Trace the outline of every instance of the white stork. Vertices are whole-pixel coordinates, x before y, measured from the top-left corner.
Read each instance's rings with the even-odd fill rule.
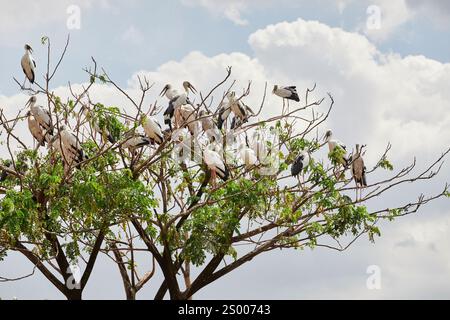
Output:
[[[298,102],[300,101],[300,99],[297,92],[296,86],[292,86],[284,87],[276,85],[275,85],[273,89],[272,93],[282,98],[283,98],[283,112],[284,114],[285,107],[285,103],[287,100],[288,110],[289,108],[289,100],[292,100]]]
[[[176,108],[186,104],[191,104],[190,99],[189,101],[188,95],[190,91],[195,94],[197,91],[192,84],[188,81],[183,81],[183,88],[185,92],[180,94],[177,90],[172,87],[172,85],[168,84],[164,87],[159,96],[164,96],[164,95],[168,98],[169,102],[168,108],[164,112],[164,123],[171,128],[172,126],[172,119],[174,115]]]
[[[240,154],[241,158],[244,163],[246,168],[249,169],[256,165],[258,161],[258,159],[256,155],[254,150],[249,147],[248,145],[243,145],[243,143],[240,147]]]
[[[356,200],[358,200],[358,190],[360,191],[360,195],[359,195],[361,199],[361,196],[362,188],[367,187],[366,170],[365,164],[361,154],[361,149],[359,144],[356,144],[356,152],[352,157],[352,174],[356,184]]]
[[[53,128],[51,115],[49,111],[45,109],[41,106],[37,106],[36,103],[37,99],[36,96],[31,96],[28,102],[27,103],[29,106],[31,114],[33,115],[35,119],[39,124],[46,132],[48,134],[53,135]]]
[[[62,125],[59,132],[62,144],[63,152],[64,155],[71,154],[75,156],[74,159],[70,159],[77,164],[83,161],[88,159],[84,152],[78,139],[76,135],[72,132],[64,125]],[[78,170],[80,165],[77,165]]]
[[[27,44],[24,46],[25,52],[21,60],[21,64],[24,74],[31,84],[33,84],[35,80],[35,73],[36,63],[33,57],[32,58],[32,53],[33,51],[30,45]]]
[[[349,164],[349,160],[347,156],[347,146],[338,140],[332,139],[333,136],[333,132],[331,130],[327,130],[326,134],[325,135],[325,140],[328,145],[330,155],[336,148],[340,148],[343,153],[342,157],[339,159],[337,159],[338,163],[342,165],[344,168],[344,172],[347,168]]]
[[[159,145],[163,143],[164,137],[161,126],[157,120],[157,119],[151,116],[142,115],[141,118],[141,123],[145,133],[151,140],[152,142],[157,144]]]
[[[213,185],[215,186],[216,182],[216,176],[218,175],[223,181],[227,181],[229,177],[229,170],[227,169],[225,164],[222,158],[219,153],[207,147],[206,147],[204,151],[203,152],[203,157],[204,161],[208,168],[211,172],[211,176]]]
[[[39,146],[45,146],[45,142],[49,140],[49,135],[47,135],[45,131],[39,124],[39,123],[32,114],[29,110],[26,115],[27,117],[28,127],[30,132],[35,140],[38,142]]]
[[[85,119],[90,125],[94,132],[101,135],[102,139],[107,138],[109,142],[113,144],[116,142],[114,138],[106,127],[101,129],[99,124],[98,119],[96,119],[94,114],[87,104],[83,104],[80,110],[83,115],[84,115]]]

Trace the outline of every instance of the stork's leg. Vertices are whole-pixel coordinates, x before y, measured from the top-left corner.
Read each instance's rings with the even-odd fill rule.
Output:
[[[283,102],[282,115],[285,115],[285,109],[286,99],[283,98]]]
[[[216,186],[216,175],[217,177],[216,171],[212,169],[211,172],[211,180],[213,188],[217,187]]]

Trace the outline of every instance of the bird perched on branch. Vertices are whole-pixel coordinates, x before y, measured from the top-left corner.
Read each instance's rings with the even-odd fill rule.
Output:
[[[297,92],[296,86],[280,87],[282,86],[275,85],[273,91],[271,92],[276,95],[282,98],[283,98],[283,112],[281,113],[285,114],[286,103],[287,101],[287,109],[289,113],[289,100],[292,100],[299,103],[300,99]]]
[[[164,112],[164,123],[169,126],[172,131],[172,120],[174,116],[175,110],[182,105],[191,104],[191,103],[188,97],[189,92],[196,93],[198,92],[194,87],[188,80],[183,83],[183,88],[185,92],[180,94],[177,90],[173,88],[171,84],[167,84],[163,89],[160,94],[160,96],[165,96],[169,99],[169,104],[167,108]]]
[[[33,115],[34,119],[38,122],[39,126],[44,130],[46,134],[53,136],[53,129],[52,118],[50,112],[42,107],[43,106],[37,106],[36,104],[37,100],[36,96],[31,96],[27,103],[29,107],[31,115]]]
[[[27,117],[28,126],[29,130],[33,137],[38,143],[39,146],[45,146],[46,141],[48,142],[51,138],[39,124],[39,123],[32,114],[29,110],[26,115]]]
[[[227,181],[229,177],[229,171],[224,162],[223,159],[218,152],[207,147],[203,152],[203,159],[206,165],[211,172],[211,176],[212,182],[215,187],[216,183],[216,176],[218,175],[223,181]]]
[[[333,134],[332,130],[327,130],[327,131],[324,138],[325,142],[328,144],[329,150],[329,156],[331,156],[336,155],[334,156],[336,157],[331,159],[336,162],[336,164],[342,165],[344,168],[344,172],[348,167],[350,163],[350,162],[347,155],[347,146],[338,140],[333,139]],[[335,172],[335,176],[337,174],[336,170]]]
[[[298,176],[302,171],[304,169],[309,165],[310,161],[310,156],[308,152],[304,150],[302,150],[297,156],[291,167],[291,175],[294,177],[298,177]]]
[[[297,92],[296,86],[280,87],[282,86],[275,85],[273,89],[273,94],[274,94],[284,99],[288,100],[292,100],[298,102],[300,101],[300,99]]]
[[[141,118],[141,124],[147,137],[154,143],[158,144],[158,145],[162,144],[164,139],[164,135],[161,126],[157,120],[157,119],[151,116],[142,115]]]
[[[83,161],[88,159],[87,155],[85,154],[77,137],[66,125],[61,125],[59,133],[62,144],[63,154],[72,154],[73,156],[72,162],[76,164],[78,169],[80,168],[79,163]],[[73,163],[68,163],[71,165]]]
[[[359,144],[356,144],[356,153],[352,155],[352,174],[356,184],[356,200],[358,200],[358,190],[359,190],[361,194],[362,188],[367,187],[366,170],[366,169],[363,158],[361,153],[361,149]]]
[[[200,110],[198,114],[198,118],[200,119],[201,126],[203,131],[211,142],[215,141],[219,136],[219,131],[213,119],[213,118],[212,114],[205,110]]]
[[[36,63],[32,55],[33,50],[30,45],[27,44],[24,46],[25,52],[21,60],[21,66],[24,73],[26,77],[32,85],[34,83],[35,79],[35,73]],[[25,86],[25,81],[24,84]]]
[[[135,134],[128,137],[124,144],[123,142],[122,148],[129,149],[133,154],[138,149],[151,144],[152,143],[151,139],[141,134]]]

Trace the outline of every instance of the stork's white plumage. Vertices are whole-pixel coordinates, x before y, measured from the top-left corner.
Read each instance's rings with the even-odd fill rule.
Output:
[[[347,146],[338,140],[332,138],[334,133],[330,130],[328,130],[325,135],[325,140],[327,143],[329,148],[329,152],[332,153],[335,149],[337,147],[341,148],[345,153],[340,161],[343,165],[347,166],[349,161],[348,162],[347,153]]]
[[[24,73],[28,80],[33,84],[35,80],[35,73],[36,63],[32,55],[32,48],[27,43],[24,48],[25,52],[21,60],[21,66]]]
[[[155,143],[158,144],[162,144],[164,136],[162,130],[161,126],[157,120],[157,119],[151,116],[147,116],[143,115],[141,118],[142,128],[143,126],[144,131],[148,137],[149,138]]]
[[[67,126],[63,125],[62,125],[59,132],[62,144],[63,152],[64,154],[68,154],[71,153],[76,156],[74,160],[76,164],[77,163],[82,162],[82,161],[87,159],[87,156],[85,154],[77,137]]]
[[[51,115],[48,110],[46,110],[42,107],[36,105],[37,98],[33,95],[26,104],[29,105],[30,111],[33,116],[39,124],[48,134],[53,135],[53,128]]]
[[[229,172],[225,165],[225,164],[222,158],[219,154],[219,153],[207,147],[203,152],[203,159],[209,170],[211,170],[213,184],[215,184],[215,178],[217,174],[223,181],[224,181],[228,180],[229,176]]]
[[[175,110],[182,105],[191,104],[191,103],[188,97],[189,92],[196,93],[197,91],[189,81],[185,81],[183,84],[183,88],[185,92],[180,94],[176,89],[173,89],[172,85],[168,84],[164,87],[160,94],[162,96],[166,96],[169,100],[169,104],[167,108],[164,113],[164,121],[166,125],[172,126],[172,119],[174,116]]]
[[[257,164],[258,159],[253,149],[252,149],[247,146],[242,146],[240,150],[240,155],[242,160],[247,168],[249,168]]]
[[[31,113],[31,111],[27,111],[27,121],[29,130],[33,137],[38,143],[41,146],[45,146],[46,139],[46,135],[48,137],[45,132],[39,124],[39,123],[34,117]]]
[[[292,100],[298,102],[300,101],[297,91],[295,86],[282,87],[282,86],[275,85],[272,93],[284,99]]]

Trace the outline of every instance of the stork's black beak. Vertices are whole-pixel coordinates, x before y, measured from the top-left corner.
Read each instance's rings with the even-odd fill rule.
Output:
[[[164,96],[166,93],[168,89],[168,86],[165,86],[162,91],[161,90],[160,96]]]
[[[192,93],[196,94],[197,92],[197,91],[193,85],[191,84],[189,84],[189,89],[190,89]]]

